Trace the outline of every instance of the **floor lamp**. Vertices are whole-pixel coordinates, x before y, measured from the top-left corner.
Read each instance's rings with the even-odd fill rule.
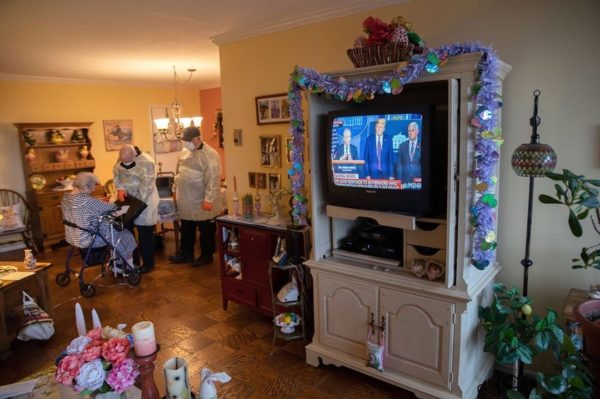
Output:
[[[534,187],[534,181],[536,177],[543,177],[547,172],[551,172],[556,167],[557,157],[555,152],[550,145],[540,143],[540,136],[537,131],[537,128],[540,124],[541,120],[538,114],[538,101],[541,93],[538,89],[533,92],[534,98],[534,106],[533,115],[530,119],[530,124],[532,127],[532,132],[530,142],[521,145],[513,152],[511,163],[513,169],[518,176],[529,177],[529,186],[526,237],[525,256],[521,261],[521,264],[524,268],[522,296],[528,296],[528,272],[533,263],[530,257],[530,247],[533,203]],[[523,364],[519,361],[517,367],[517,376],[519,382],[523,374]]]

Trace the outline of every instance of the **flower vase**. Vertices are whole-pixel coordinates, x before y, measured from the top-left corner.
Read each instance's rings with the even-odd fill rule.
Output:
[[[240,216],[240,212],[239,214],[240,208],[240,201],[236,191],[234,191],[232,199],[233,215],[231,215],[235,218],[239,218]]]

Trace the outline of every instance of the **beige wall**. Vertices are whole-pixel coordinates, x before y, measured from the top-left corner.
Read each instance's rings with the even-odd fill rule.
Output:
[[[134,144],[144,151],[154,152],[152,140],[149,109],[150,105],[170,104],[173,100],[173,87],[165,88],[116,85],[75,84],[71,83],[48,83],[17,81],[0,81],[0,143],[4,156],[0,158],[0,186],[24,192],[25,187],[16,129],[14,122],[94,122],[90,130],[90,136],[93,144],[92,153],[96,160],[96,173],[102,182],[112,177],[112,167],[117,158],[118,152],[106,152],[103,137],[103,120],[118,119],[133,119],[134,137]],[[198,90],[188,87],[178,87],[178,99],[184,106],[185,114],[199,113],[200,109]]]
[[[560,0],[446,0],[416,0],[409,3],[225,45],[220,47],[223,108],[227,119],[225,134],[226,157],[229,183],[236,175],[240,194],[247,192],[247,171],[261,171],[259,163],[258,136],[273,134],[287,135],[287,125],[257,126],[255,119],[254,96],[286,92],[288,75],[296,65],[313,68],[320,72],[350,69],[352,65],[344,53],[361,31],[361,21],[370,14],[388,21],[397,14],[406,17],[431,48],[447,43],[475,40],[494,46],[501,59],[514,67],[504,85],[503,125],[505,140],[501,169],[498,258],[503,268],[499,279],[507,284],[521,286],[522,268],[519,263],[524,253],[525,225],[528,180],[515,175],[510,168],[510,155],[519,144],[528,141],[530,133],[529,121],[532,111],[532,90],[541,89],[540,108],[542,141],[552,145],[558,153],[558,168],[568,168],[595,178],[600,178],[600,138],[599,105],[600,81],[596,73],[600,59],[600,52],[597,40],[600,36],[600,3],[594,0],[567,2]],[[579,252],[580,247],[594,242],[594,235],[580,244],[568,234],[564,210],[535,202],[531,256],[535,264],[530,272],[530,293],[540,310],[546,305],[561,309],[569,287],[586,288],[591,282],[600,283],[600,271],[574,271],[570,269],[570,259]],[[544,179],[536,179],[536,194],[552,192],[552,183]],[[232,131],[239,128],[244,130],[244,146],[233,146]]]

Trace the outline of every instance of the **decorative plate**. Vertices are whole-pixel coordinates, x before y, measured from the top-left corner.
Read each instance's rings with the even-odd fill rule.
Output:
[[[32,186],[35,190],[39,190],[43,189],[46,184],[46,179],[43,175],[39,174],[34,174],[30,176],[30,181],[32,185]]]

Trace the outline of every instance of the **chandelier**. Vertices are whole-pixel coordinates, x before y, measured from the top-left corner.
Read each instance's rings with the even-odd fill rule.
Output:
[[[202,116],[186,117],[181,116],[183,108],[177,98],[177,93],[178,77],[175,66],[173,66],[174,99],[170,109],[165,108],[165,117],[154,119],[154,123],[157,130],[157,137],[158,141],[174,141],[182,139],[183,130],[187,127],[191,126],[200,127],[202,120]],[[196,69],[192,68],[188,69],[189,75],[183,84],[187,84],[191,78]]]

